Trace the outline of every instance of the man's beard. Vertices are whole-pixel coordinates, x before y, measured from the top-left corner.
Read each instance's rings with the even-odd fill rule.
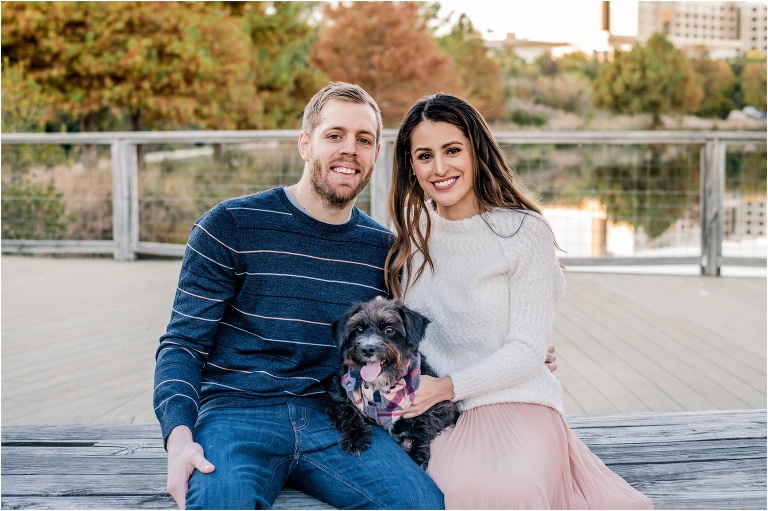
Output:
[[[340,210],[356,200],[357,196],[361,193],[370,180],[371,172],[368,172],[368,176],[363,175],[356,188],[343,187],[342,190],[338,190],[329,184],[323,173],[323,167],[319,160],[312,160],[311,165],[310,182],[315,193],[323,202],[325,206],[334,209]],[[360,173],[365,174],[365,168]],[[329,167],[328,173],[332,172]]]

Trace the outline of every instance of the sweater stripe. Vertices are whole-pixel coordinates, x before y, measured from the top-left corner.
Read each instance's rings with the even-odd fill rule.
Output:
[[[190,249],[206,259],[207,259],[215,264],[219,265],[225,268],[232,270],[233,268],[220,263],[209,257],[208,257],[193,247],[188,243],[187,246]]]
[[[193,401],[194,404],[196,409],[198,409],[197,401],[195,400],[191,397],[187,395],[183,394],[173,394],[162,401],[156,406],[154,408],[155,412],[156,411],[173,398],[178,397],[183,397]]]
[[[277,379],[291,380],[292,379],[309,379],[320,383],[316,378],[300,377],[286,377],[274,375],[269,373],[265,371],[248,371],[223,367],[208,363],[209,365],[218,369],[249,374],[254,374],[258,373],[260,374],[264,374]]]
[[[249,272],[241,272],[236,275],[265,276],[269,276],[284,277],[315,280],[331,283],[365,287],[376,290],[381,293],[385,293],[385,290],[376,287],[358,283],[345,281],[332,280],[294,274],[269,273]]]
[[[256,211],[270,213],[285,215],[291,216],[293,215],[289,212],[283,211],[277,211],[265,209],[256,208],[240,207],[230,207],[226,209],[229,210],[243,210]]]
[[[294,321],[306,323],[310,323],[320,325],[330,326],[330,323],[326,323],[310,321],[301,319],[280,317],[272,317],[259,315],[246,312],[231,306],[233,308],[242,314],[249,316],[256,317],[263,319],[273,320],[280,321]]]
[[[155,388],[155,390],[161,385],[172,382],[180,382],[184,384],[189,385],[195,393],[195,394],[199,396],[199,395],[196,389],[188,382],[187,382],[183,380],[175,379],[173,380],[166,380],[162,382],[159,383]]]
[[[331,344],[322,344],[305,342],[279,339],[267,338],[241,328],[229,323],[223,322],[222,320],[221,324],[241,331],[250,335],[258,338],[268,342],[284,343],[302,345],[325,347],[331,347],[336,348],[336,346]],[[214,366],[214,364],[208,364]]]
[[[192,293],[183,289],[179,287],[177,287],[178,290],[191,296],[202,299],[217,302],[221,302],[222,300],[204,296]]]
[[[174,308],[171,308],[173,312],[186,317],[193,319],[201,320],[202,321],[217,322],[221,320],[221,318],[217,319],[209,319],[191,315],[185,314],[178,310]]]

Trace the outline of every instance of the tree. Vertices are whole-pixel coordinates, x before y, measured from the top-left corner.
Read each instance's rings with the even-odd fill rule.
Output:
[[[44,145],[8,145],[2,148],[2,203],[0,209],[2,239],[62,239],[73,219],[72,215],[68,214],[62,196],[50,182],[45,182],[29,170],[35,165],[49,167],[64,161],[64,152],[60,146],[48,144]],[[11,66],[6,57],[3,61],[2,74],[2,132],[38,132],[43,130],[46,120],[52,119],[53,114],[41,95],[39,86],[25,79],[23,66]]]
[[[3,59],[2,74],[2,100],[0,104],[2,108],[2,132],[8,133],[19,132],[42,132],[46,121],[51,120],[55,115],[51,107],[47,104],[39,86],[35,83],[25,79],[25,70],[23,65],[11,65],[7,57]]]
[[[581,74],[588,78],[591,82],[595,79],[598,73],[599,65],[597,61],[591,58],[585,53],[581,51],[575,51],[563,55],[557,62],[558,71],[562,73],[571,72]]]
[[[651,129],[659,129],[663,124],[661,118],[662,114],[682,113],[696,110],[702,98],[702,89],[696,81],[696,76],[687,58],[679,51],[661,34],[656,33],[648,40],[645,46],[638,44],[629,52],[617,52],[613,61],[603,65],[593,86],[593,104],[599,108],[604,108],[615,113],[635,114],[648,113],[652,116]]]
[[[133,130],[140,130],[146,125],[159,126],[198,125],[204,127],[228,128],[237,126],[239,117],[250,115],[252,103],[256,100],[248,73],[249,42],[240,22],[222,10],[203,3],[147,2],[6,2],[2,8],[2,51],[12,65],[23,64],[28,79],[37,83],[53,108],[81,121],[83,131],[96,130],[98,118],[108,112],[129,117]]]
[[[724,61],[710,59],[705,48],[698,48],[691,60],[692,67],[696,75],[697,82],[702,86],[703,98],[698,108],[694,113],[703,117],[717,117],[725,119],[731,111],[737,107],[736,103],[733,98],[737,79],[730,66]]]
[[[528,65],[511,47],[504,45],[492,51],[493,58],[499,66],[502,79],[505,104],[510,98],[520,96],[520,91],[519,80],[525,76]]]
[[[763,112],[766,112],[766,88],[767,84],[766,75],[766,61],[761,62],[750,62],[745,65],[742,74],[742,87],[744,91],[744,100],[745,104],[753,107]]]
[[[450,58],[439,51],[431,37],[431,33],[419,11],[419,6],[413,2],[353,2],[326,5],[317,41],[310,53],[310,62],[319,68],[332,80],[339,80],[359,84],[375,98],[381,109],[385,127],[395,127],[412,104],[423,95],[437,92],[462,93],[456,68]]]
[[[315,92],[328,81],[322,72],[309,64],[309,51],[317,31],[311,26],[310,21],[317,11],[317,2],[223,2],[229,8],[232,15],[243,19],[245,31],[251,38],[252,56],[251,65],[255,90],[261,101],[260,121],[257,126],[242,126],[243,128],[278,129],[300,127],[304,107]]]
[[[458,72],[460,84],[460,90],[464,97],[490,121],[503,118],[505,113],[504,94],[499,64],[493,59],[489,57],[489,52],[481,35],[474,27],[466,15],[462,14],[448,35],[438,38],[437,44],[445,53],[451,57]]]

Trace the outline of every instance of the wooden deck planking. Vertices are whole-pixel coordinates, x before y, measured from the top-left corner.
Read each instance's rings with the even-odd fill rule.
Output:
[[[766,509],[766,410],[729,411],[619,414],[611,415],[568,415],[567,419],[571,427],[610,468],[654,500],[657,509]],[[3,427],[2,509],[36,508],[40,509],[173,508],[174,504],[165,493],[165,454],[156,424],[56,425]],[[322,508],[326,506],[297,492],[283,492],[276,509]]]
[[[660,315],[647,308],[633,310],[634,314],[647,316],[649,321],[636,325],[638,332],[654,343],[658,344],[663,340],[666,347],[670,349],[671,354],[684,360],[689,357],[701,357],[689,360],[689,365],[697,366],[700,361],[709,361],[713,363],[715,368],[720,369],[728,373],[759,370],[764,370],[764,364],[759,359],[763,357],[756,356],[733,341],[735,335],[728,331],[728,337],[723,337],[722,325],[719,331],[713,331],[709,326],[696,322],[691,318],[678,316]],[[735,322],[729,322],[734,324],[735,329],[740,325]],[[706,315],[699,320],[706,320]],[[759,334],[752,333],[753,338]],[[719,310],[715,315],[722,314]]]
[[[601,413],[682,410],[764,408],[766,401],[766,278],[723,278],[566,272],[567,289],[558,306],[554,332],[559,364],[558,375],[564,386],[567,413]],[[127,263],[104,259],[2,256],[2,424],[155,422],[151,402],[154,351],[168,321],[180,265],[180,260],[144,260]]]
[[[675,378],[674,374],[659,370],[659,366],[655,363],[643,364],[643,351],[624,339],[618,338],[602,325],[591,322],[592,329],[588,331],[582,328],[578,337],[569,339],[577,349],[573,351],[574,358],[569,365],[568,359],[561,365],[565,368],[571,369],[583,379],[595,379],[595,374],[606,373],[599,379],[605,382],[599,390],[618,412],[680,409],[682,405],[663,390],[663,383],[658,379]],[[569,317],[561,316],[557,319],[575,330],[578,325],[572,323]],[[701,406],[707,405],[696,401],[695,394],[690,397],[695,404]],[[575,379],[570,377],[569,384]],[[683,382],[675,381],[678,386]]]
[[[581,377],[590,377],[584,365],[584,359],[589,359],[601,366],[621,383],[617,385],[606,385],[605,392],[613,394],[612,402],[621,401],[623,395],[633,395],[643,403],[645,410],[689,409],[708,405],[680,379],[677,372],[678,366],[673,369],[664,363],[668,360],[668,353],[657,353],[655,357],[647,354],[657,347],[643,336],[638,335],[633,328],[636,322],[653,319],[639,313],[629,315],[622,307],[622,302],[609,296],[600,300],[600,295],[586,289],[580,299],[561,304],[556,321],[567,322],[580,326],[578,338],[568,339],[582,356],[573,365]],[[691,407],[686,406],[674,397],[674,391],[684,392],[691,401]],[[614,404],[620,411],[630,411],[619,408],[620,404]],[[610,310],[602,301],[610,302]],[[565,372],[571,369],[568,365],[564,365]],[[571,347],[564,345],[564,351]]]
[[[636,276],[593,274],[579,285],[579,300],[563,300],[558,310],[556,339],[562,334],[566,340],[561,351],[567,359],[573,346],[609,371],[622,360],[637,366],[643,375],[654,375],[647,383],[630,381],[633,370],[619,377],[624,392],[644,395],[650,409],[672,409],[667,406],[653,402],[655,387],[660,387],[684,409],[743,407],[759,407],[765,404],[765,357],[753,354],[765,343],[765,314],[760,308],[765,302],[765,286],[755,286],[740,291],[736,285],[744,283],[732,278],[726,284],[717,279],[652,276]],[[722,368],[722,362],[735,347],[729,329],[744,322],[748,322],[756,333],[750,340],[755,349],[741,357],[742,363]],[[651,303],[642,295],[655,287],[668,287],[673,283],[680,294],[672,299],[669,291]],[[707,338],[699,339],[691,336],[684,326],[700,320],[706,323]],[[561,377],[565,384],[574,380],[569,372],[573,369],[585,377],[580,360],[569,366],[567,360],[562,365],[564,372]],[[733,316],[717,314],[717,305],[722,302],[727,310],[735,300],[742,304],[740,314]],[[691,298],[692,289],[697,290],[699,285],[715,288],[707,297],[709,302]],[[617,295],[616,288],[607,291],[605,284],[630,284],[632,291]],[[569,321],[583,327],[572,335],[566,326]],[[601,351],[594,346],[610,347],[611,355],[600,358]],[[718,317],[718,330],[714,332],[707,318]],[[742,380],[751,370],[753,375],[747,387]],[[727,289],[732,295],[721,296],[720,287]],[[688,310],[680,307],[680,302],[687,302]],[[719,346],[719,350],[710,350],[709,345]]]

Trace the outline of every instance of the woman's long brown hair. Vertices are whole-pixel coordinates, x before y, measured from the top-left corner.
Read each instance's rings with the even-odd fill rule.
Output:
[[[474,189],[479,212],[487,212],[496,207],[541,212],[540,204],[531,196],[508,165],[500,148],[482,115],[466,101],[450,94],[438,93],[421,99],[414,104],[406,115],[397,135],[394,148],[394,163],[388,207],[396,237],[386,259],[386,278],[389,291],[395,298],[404,298],[408,285],[419,278],[427,265],[434,268],[428,249],[431,227],[430,219],[425,210],[428,206],[427,199],[412,170],[410,149],[413,131],[423,121],[448,123],[457,127],[469,141],[475,168]],[[422,252],[423,261],[414,276],[413,259],[415,252]],[[423,233],[419,221],[422,215],[427,219]]]

